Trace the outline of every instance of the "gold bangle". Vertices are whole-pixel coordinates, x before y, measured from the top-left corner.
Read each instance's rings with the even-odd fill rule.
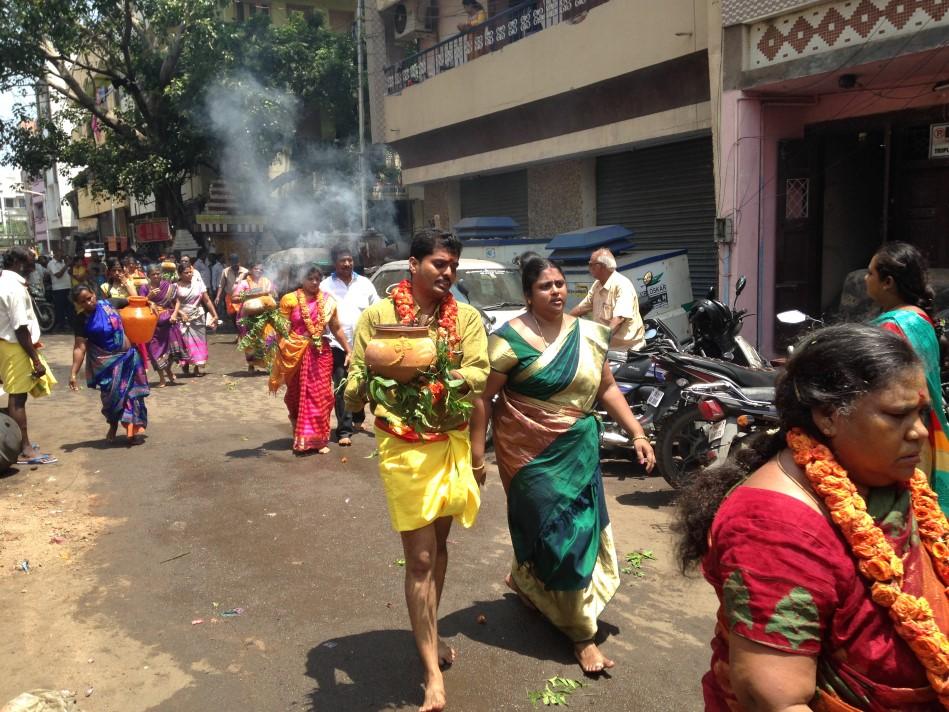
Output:
[[[482,465],[476,466],[473,465],[472,468],[474,470],[483,470],[485,469],[485,465],[483,463]]]
[[[632,438],[632,442],[634,442],[637,440],[643,440],[647,442],[649,442],[649,438],[647,436],[643,435],[637,435],[639,436],[635,436]]]

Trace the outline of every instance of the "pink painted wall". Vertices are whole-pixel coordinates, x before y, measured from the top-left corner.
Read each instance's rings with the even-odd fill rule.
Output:
[[[718,216],[732,218],[735,239],[730,248],[724,245],[719,250],[720,293],[733,299],[733,284],[744,273],[749,283],[740,305],[759,316],[747,319],[742,333],[766,355],[773,356],[772,329],[774,322],[774,297],[777,157],[779,140],[802,137],[806,125],[846,118],[892,112],[947,103],[946,93],[920,92],[918,85],[884,92],[850,91],[816,97],[813,104],[793,105],[794,99],[773,96],[766,98],[749,96],[740,91],[727,91],[722,93],[719,141],[719,181]],[[761,257],[761,279],[759,284],[759,253]]]

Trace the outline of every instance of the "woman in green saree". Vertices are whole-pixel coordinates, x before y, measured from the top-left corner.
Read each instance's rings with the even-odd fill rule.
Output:
[[[483,397],[476,405],[471,423],[474,473],[483,483],[486,423],[493,417],[495,453],[508,504],[508,520],[515,558],[506,582],[529,607],[537,609],[572,640],[576,657],[585,672],[596,673],[615,665],[594,644],[598,617],[619,586],[619,572],[604,495],[599,459],[599,422],[593,412],[598,401],[633,437],[639,462],[649,471],[656,462],[652,447],[616,386],[606,362],[609,328],[563,314],[567,287],[561,270],[550,261],[536,256],[522,263],[522,283],[529,311],[498,329],[489,339],[491,370]]]
[[[928,282],[925,260],[917,248],[907,243],[893,241],[884,243],[871,260],[865,280],[868,294],[883,311],[872,323],[905,339],[910,343],[922,362],[931,406],[927,426],[929,430],[929,447],[920,468],[930,475],[930,481],[939,498],[941,509],[949,515],[949,423],[946,418],[941,387],[941,350],[934,326],[933,313],[934,292]]]

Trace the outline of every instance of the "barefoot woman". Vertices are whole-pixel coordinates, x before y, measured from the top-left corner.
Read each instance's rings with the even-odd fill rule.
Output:
[[[472,422],[472,439],[475,470],[483,476],[486,421],[493,413],[495,452],[508,503],[508,519],[515,558],[507,583],[529,607],[538,609],[572,641],[575,655],[585,673],[597,673],[614,665],[596,646],[597,619],[619,586],[619,575],[599,463],[599,426],[593,411],[598,401],[632,435],[639,462],[651,471],[655,461],[652,448],[616,385],[605,359],[610,337],[609,328],[564,314],[566,287],[562,271],[549,260],[536,256],[522,262],[522,285],[529,311],[498,329],[489,339],[491,373]]]
[[[439,663],[451,664],[455,653],[437,636],[437,611],[448,563],[447,542],[453,516],[465,527],[473,525],[480,503],[480,492],[472,471],[470,444],[464,417],[446,418],[429,431],[417,432],[379,405],[374,406],[380,469],[393,526],[400,533],[406,561],[405,592],[412,629],[425,671],[425,698],[420,712],[438,712],[446,703],[444,684]],[[466,398],[476,398],[484,386],[488,369],[485,331],[479,314],[472,306],[457,303],[450,290],[456,276],[462,244],[452,235],[430,230],[414,237],[409,259],[411,279],[401,283],[390,297],[368,307],[361,315],[355,331],[353,360],[345,393],[348,411],[361,412],[365,404],[362,370],[365,350],[376,325],[401,323],[428,326],[431,336],[447,345],[455,355],[456,369],[451,373],[465,382]]]
[[[284,295],[279,304],[280,311],[290,324],[288,337],[280,339],[271,369],[269,389],[275,395],[282,385],[286,385],[285,402],[293,428],[293,453],[300,455],[314,451],[320,454],[329,453],[330,416],[335,404],[332,381],[333,359],[327,329],[334,335],[344,350],[348,362],[350,347],[337,315],[335,301],[319,289],[323,273],[314,265],[306,269],[297,290]]]
[[[77,377],[85,357],[86,360],[87,386],[101,391],[102,412],[109,424],[107,440],[114,440],[119,424],[124,425],[130,444],[147,426],[147,413],[144,398],[150,394],[145,367],[138,350],[127,339],[119,315],[106,300],[99,301],[89,285],[80,285],[73,289],[73,300],[79,312],[74,322],[75,337],[72,367],[69,384],[70,389],[78,392]]]

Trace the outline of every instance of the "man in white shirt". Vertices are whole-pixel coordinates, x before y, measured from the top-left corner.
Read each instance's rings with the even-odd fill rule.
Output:
[[[321,290],[333,297],[337,305],[337,315],[351,347],[353,341],[354,328],[361,314],[366,308],[379,300],[379,296],[370,280],[354,271],[354,260],[351,248],[343,244],[332,247],[331,254],[335,271],[321,282]],[[337,420],[336,436],[339,446],[350,446],[355,425],[361,428],[365,418],[365,412],[353,414],[346,410],[343,393],[338,387],[341,380],[346,377],[347,370],[345,360],[346,353],[334,337],[330,335],[333,357],[333,381],[336,392],[335,412]]]
[[[197,251],[197,258],[194,262],[194,267],[195,271],[201,278],[204,284],[208,287],[209,291],[217,286],[212,281],[211,269],[207,261],[207,249],[202,248]]]
[[[589,270],[595,280],[584,299],[571,311],[571,315],[578,317],[590,314],[592,319],[610,328],[611,332],[610,349],[625,352],[631,349],[640,350],[645,343],[645,332],[642,318],[639,313],[638,298],[635,288],[630,280],[616,271],[616,260],[609,249],[601,248],[592,253],[589,263]]]
[[[0,275],[0,379],[9,396],[8,411],[21,430],[21,447],[18,464],[38,465],[56,463],[56,458],[38,452],[32,443],[27,430],[26,402],[28,396],[41,397],[49,394],[55,381],[44,359],[37,348],[41,333],[28,291],[27,279],[35,267],[35,255],[24,247],[14,246],[4,256],[4,268]]]
[[[53,257],[47,266],[50,272],[52,297],[55,314],[55,328],[62,328],[71,329],[72,315],[75,311],[70,302],[69,293],[72,286],[71,277],[69,270],[70,263],[63,258],[61,250],[57,249],[53,251]]]

